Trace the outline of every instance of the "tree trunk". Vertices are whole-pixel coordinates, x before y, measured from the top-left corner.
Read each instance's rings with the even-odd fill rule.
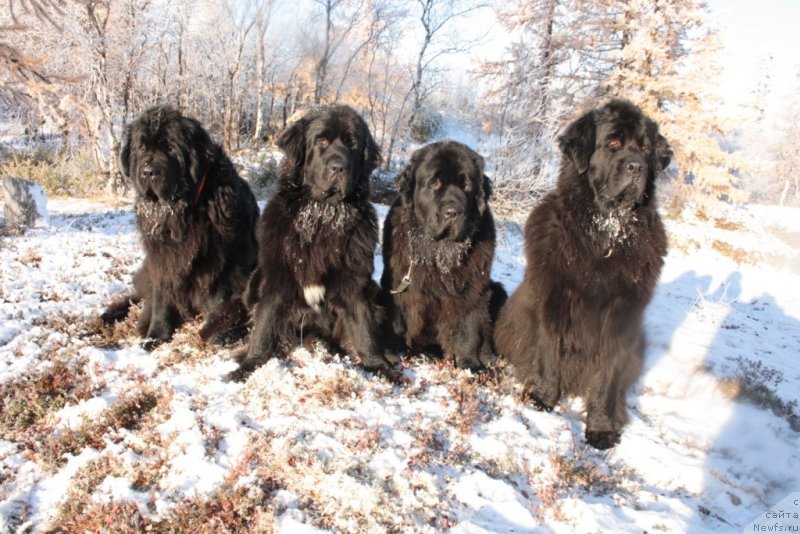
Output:
[[[265,36],[261,26],[259,26],[259,30],[257,42],[257,47],[256,74],[257,78],[256,83],[256,106],[254,132],[252,138],[253,144],[257,146],[260,142],[263,128],[263,124],[264,106],[266,83],[265,79],[266,75],[266,63]]]
[[[324,86],[326,82],[328,66],[330,60],[332,36],[333,30],[332,13],[335,6],[331,0],[326,0],[324,5],[326,12],[326,21],[325,44],[323,52],[315,67],[315,77],[314,104],[319,105],[322,100],[324,92]]]

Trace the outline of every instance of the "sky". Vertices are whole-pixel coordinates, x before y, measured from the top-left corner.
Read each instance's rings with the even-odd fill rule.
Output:
[[[769,76],[773,89],[769,97],[769,104],[774,108],[785,106],[787,98],[797,98],[798,76],[800,72],[800,0],[709,0],[709,5],[719,28],[724,48],[722,59],[723,63],[723,74],[719,81],[720,89],[729,101],[729,105],[740,105],[748,101],[758,78],[766,72]]]

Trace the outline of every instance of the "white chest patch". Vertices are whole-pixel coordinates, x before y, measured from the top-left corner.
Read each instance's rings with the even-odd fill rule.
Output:
[[[316,311],[320,311],[320,304],[324,301],[325,293],[325,287],[321,285],[310,285],[303,288],[304,297],[308,305],[312,307]]]

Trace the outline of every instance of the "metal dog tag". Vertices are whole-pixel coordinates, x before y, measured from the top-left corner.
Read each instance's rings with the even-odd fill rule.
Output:
[[[410,275],[411,273],[410,268],[409,270],[396,288],[390,291],[391,294],[396,294],[401,293],[408,289],[411,283],[411,279]]]

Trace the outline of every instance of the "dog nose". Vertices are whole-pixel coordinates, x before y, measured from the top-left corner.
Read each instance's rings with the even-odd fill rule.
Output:
[[[331,160],[328,164],[328,169],[330,173],[335,174],[342,174],[345,169],[344,163],[337,159],[335,160]]]
[[[637,175],[642,173],[643,169],[643,164],[639,162],[627,162],[626,169],[629,174],[635,174]]]
[[[152,179],[155,175],[155,170],[149,165],[144,165],[141,170],[141,174],[142,178],[147,179]]]
[[[463,209],[453,206],[446,206],[443,211],[443,215],[445,219],[452,219],[462,214],[463,213]]]

